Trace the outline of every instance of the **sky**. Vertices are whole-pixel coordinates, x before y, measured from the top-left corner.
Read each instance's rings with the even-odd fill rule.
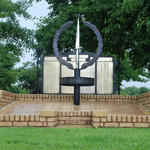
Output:
[[[26,27],[26,28],[35,30],[36,28],[36,24],[40,18],[41,17],[47,16],[48,12],[49,12],[48,9],[48,5],[45,0],[43,0],[39,2],[38,3],[34,2],[32,7],[30,7],[28,8],[28,12],[32,17],[36,17],[38,19],[36,20],[37,19],[33,20],[26,20],[22,18],[19,17],[18,19],[19,19],[20,24],[22,27]],[[36,60],[33,60],[33,56],[32,58],[33,52],[32,51],[28,52],[29,53],[25,52],[23,53],[23,57],[21,57],[21,62],[16,65],[15,67],[21,67],[24,62],[30,61],[34,62]],[[12,0],[12,2],[15,2],[19,0],[17,0]]]
[[[49,11],[48,10],[48,5],[45,0],[43,0],[41,1],[36,3],[35,1],[33,4],[33,6],[28,8],[28,13],[31,14],[32,17],[36,17],[38,19],[41,17],[43,17],[47,15]],[[20,20],[20,24],[24,27],[26,27],[30,29],[34,29],[34,30],[36,29],[36,25],[34,24],[38,21],[34,20],[36,21],[30,20],[25,20],[21,18],[18,20]],[[13,0],[11,1],[15,2],[18,0]]]
[[[42,0],[41,2],[36,3],[34,2],[32,7],[28,8],[28,12],[30,13],[32,17],[34,17],[38,18],[43,17],[47,15],[49,11],[48,10],[48,4],[44,1],[46,0]],[[130,82],[123,81],[122,84],[123,82],[123,87],[134,86],[139,87],[144,86],[150,88],[150,81],[145,83],[143,82],[130,81]],[[34,21],[30,20],[25,20],[21,18],[19,18],[21,26],[26,27],[29,29],[34,29],[34,30],[36,29],[36,25],[35,25],[37,21],[35,19]],[[16,67],[20,67],[21,66],[23,62],[31,61],[35,62],[33,60],[32,54],[33,54],[32,50],[30,53],[26,53],[25,51],[24,55],[25,56],[21,58],[21,63],[18,63]],[[15,2],[18,0],[13,0],[11,1]]]

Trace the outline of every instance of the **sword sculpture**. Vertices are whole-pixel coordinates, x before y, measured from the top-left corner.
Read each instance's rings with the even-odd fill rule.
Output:
[[[79,21],[79,17],[77,23],[76,36],[76,41],[75,45],[76,53],[76,69],[79,69],[79,59],[80,45],[80,32]]]
[[[76,64],[74,72],[74,75],[77,81],[80,77],[80,73],[79,64],[79,58],[80,44],[80,34],[79,21],[79,17],[77,22],[76,37],[76,44],[75,42],[76,55],[75,53],[76,58],[75,61],[76,59]],[[80,85],[79,84],[75,84],[74,87],[74,94],[75,92],[74,97],[74,104],[76,105],[80,105]]]
[[[64,30],[73,25],[73,22],[71,21],[69,21],[61,26],[57,31],[54,37],[53,41],[53,45],[54,53],[61,64],[65,65],[66,66],[70,69],[74,70],[74,77],[66,77],[60,78],[60,83],[61,85],[70,86],[74,86],[74,105],[80,105],[80,86],[93,86],[94,84],[94,78],[84,77],[80,77],[80,70],[86,69],[89,66],[93,65],[93,64],[99,57],[102,50],[102,45],[103,47],[102,40],[101,36],[98,30],[94,25],[87,21],[83,21],[83,24],[88,27],[92,30],[93,30],[97,37],[98,42],[98,46],[96,54],[94,55],[92,59],[90,59],[86,62],[80,67],[79,57],[80,49],[81,49],[80,44],[80,34],[79,17],[77,23],[76,37],[75,50],[76,48],[75,59],[75,69],[72,64],[63,59],[62,58],[61,54],[59,53],[58,46],[57,42],[58,42],[59,37],[63,31]]]

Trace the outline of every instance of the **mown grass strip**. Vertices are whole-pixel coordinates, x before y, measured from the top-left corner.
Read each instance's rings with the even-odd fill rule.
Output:
[[[0,128],[0,150],[149,150],[150,148],[150,129],[144,128]]]

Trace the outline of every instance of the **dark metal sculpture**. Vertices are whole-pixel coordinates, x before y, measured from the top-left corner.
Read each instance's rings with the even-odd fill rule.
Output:
[[[57,44],[59,37],[64,30],[73,25],[73,23],[72,21],[68,21],[68,22],[62,25],[57,31],[54,37],[53,42],[53,46],[54,54],[55,54],[57,59],[58,59],[60,63],[66,66],[70,69],[73,69],[74,71],[74,77],[69,77],[61,78],[60,81],[61,85],[72,86],[74,86],[74,104],[76,105],[80,105],[80,86],[90,86],[94,85],[94,79],[92,78],[84,77],[80,77],[80,70],[85,69],[89,66],[93,65],[95,61],[99,58],[103,46],[102,39],[100,32],[98,30],[95,25],[91,24],[90,22],[84,21],[83,24],[91,29],[96,34],[98,42],[98,46],[97,51],[93,57],[93,58],[87,61],[86,63],[82,64],[81,68],[79,70],[79,64],[78,67],[74,69],[72,64],[63,59],[58,49],[58,44]]]
[[[54,37],[53,42],[53,51],[56,57],[59,61],[60,63],[66,66],[70,69],[74,69],[72,64],[70,63],[69,63],[63,59],[62,58],[62,57],[58,49],[58,44],[57,44],[59,37],[63,31],[72,25],[74,23],[72,21],[68,21],[68,22],[62,25],[57,31]]]

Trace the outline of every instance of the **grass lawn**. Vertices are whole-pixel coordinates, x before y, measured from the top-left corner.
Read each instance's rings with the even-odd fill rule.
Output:
[[[0,150],[150,150],[150,127],[149,129],[139,128],[0,128]]]

